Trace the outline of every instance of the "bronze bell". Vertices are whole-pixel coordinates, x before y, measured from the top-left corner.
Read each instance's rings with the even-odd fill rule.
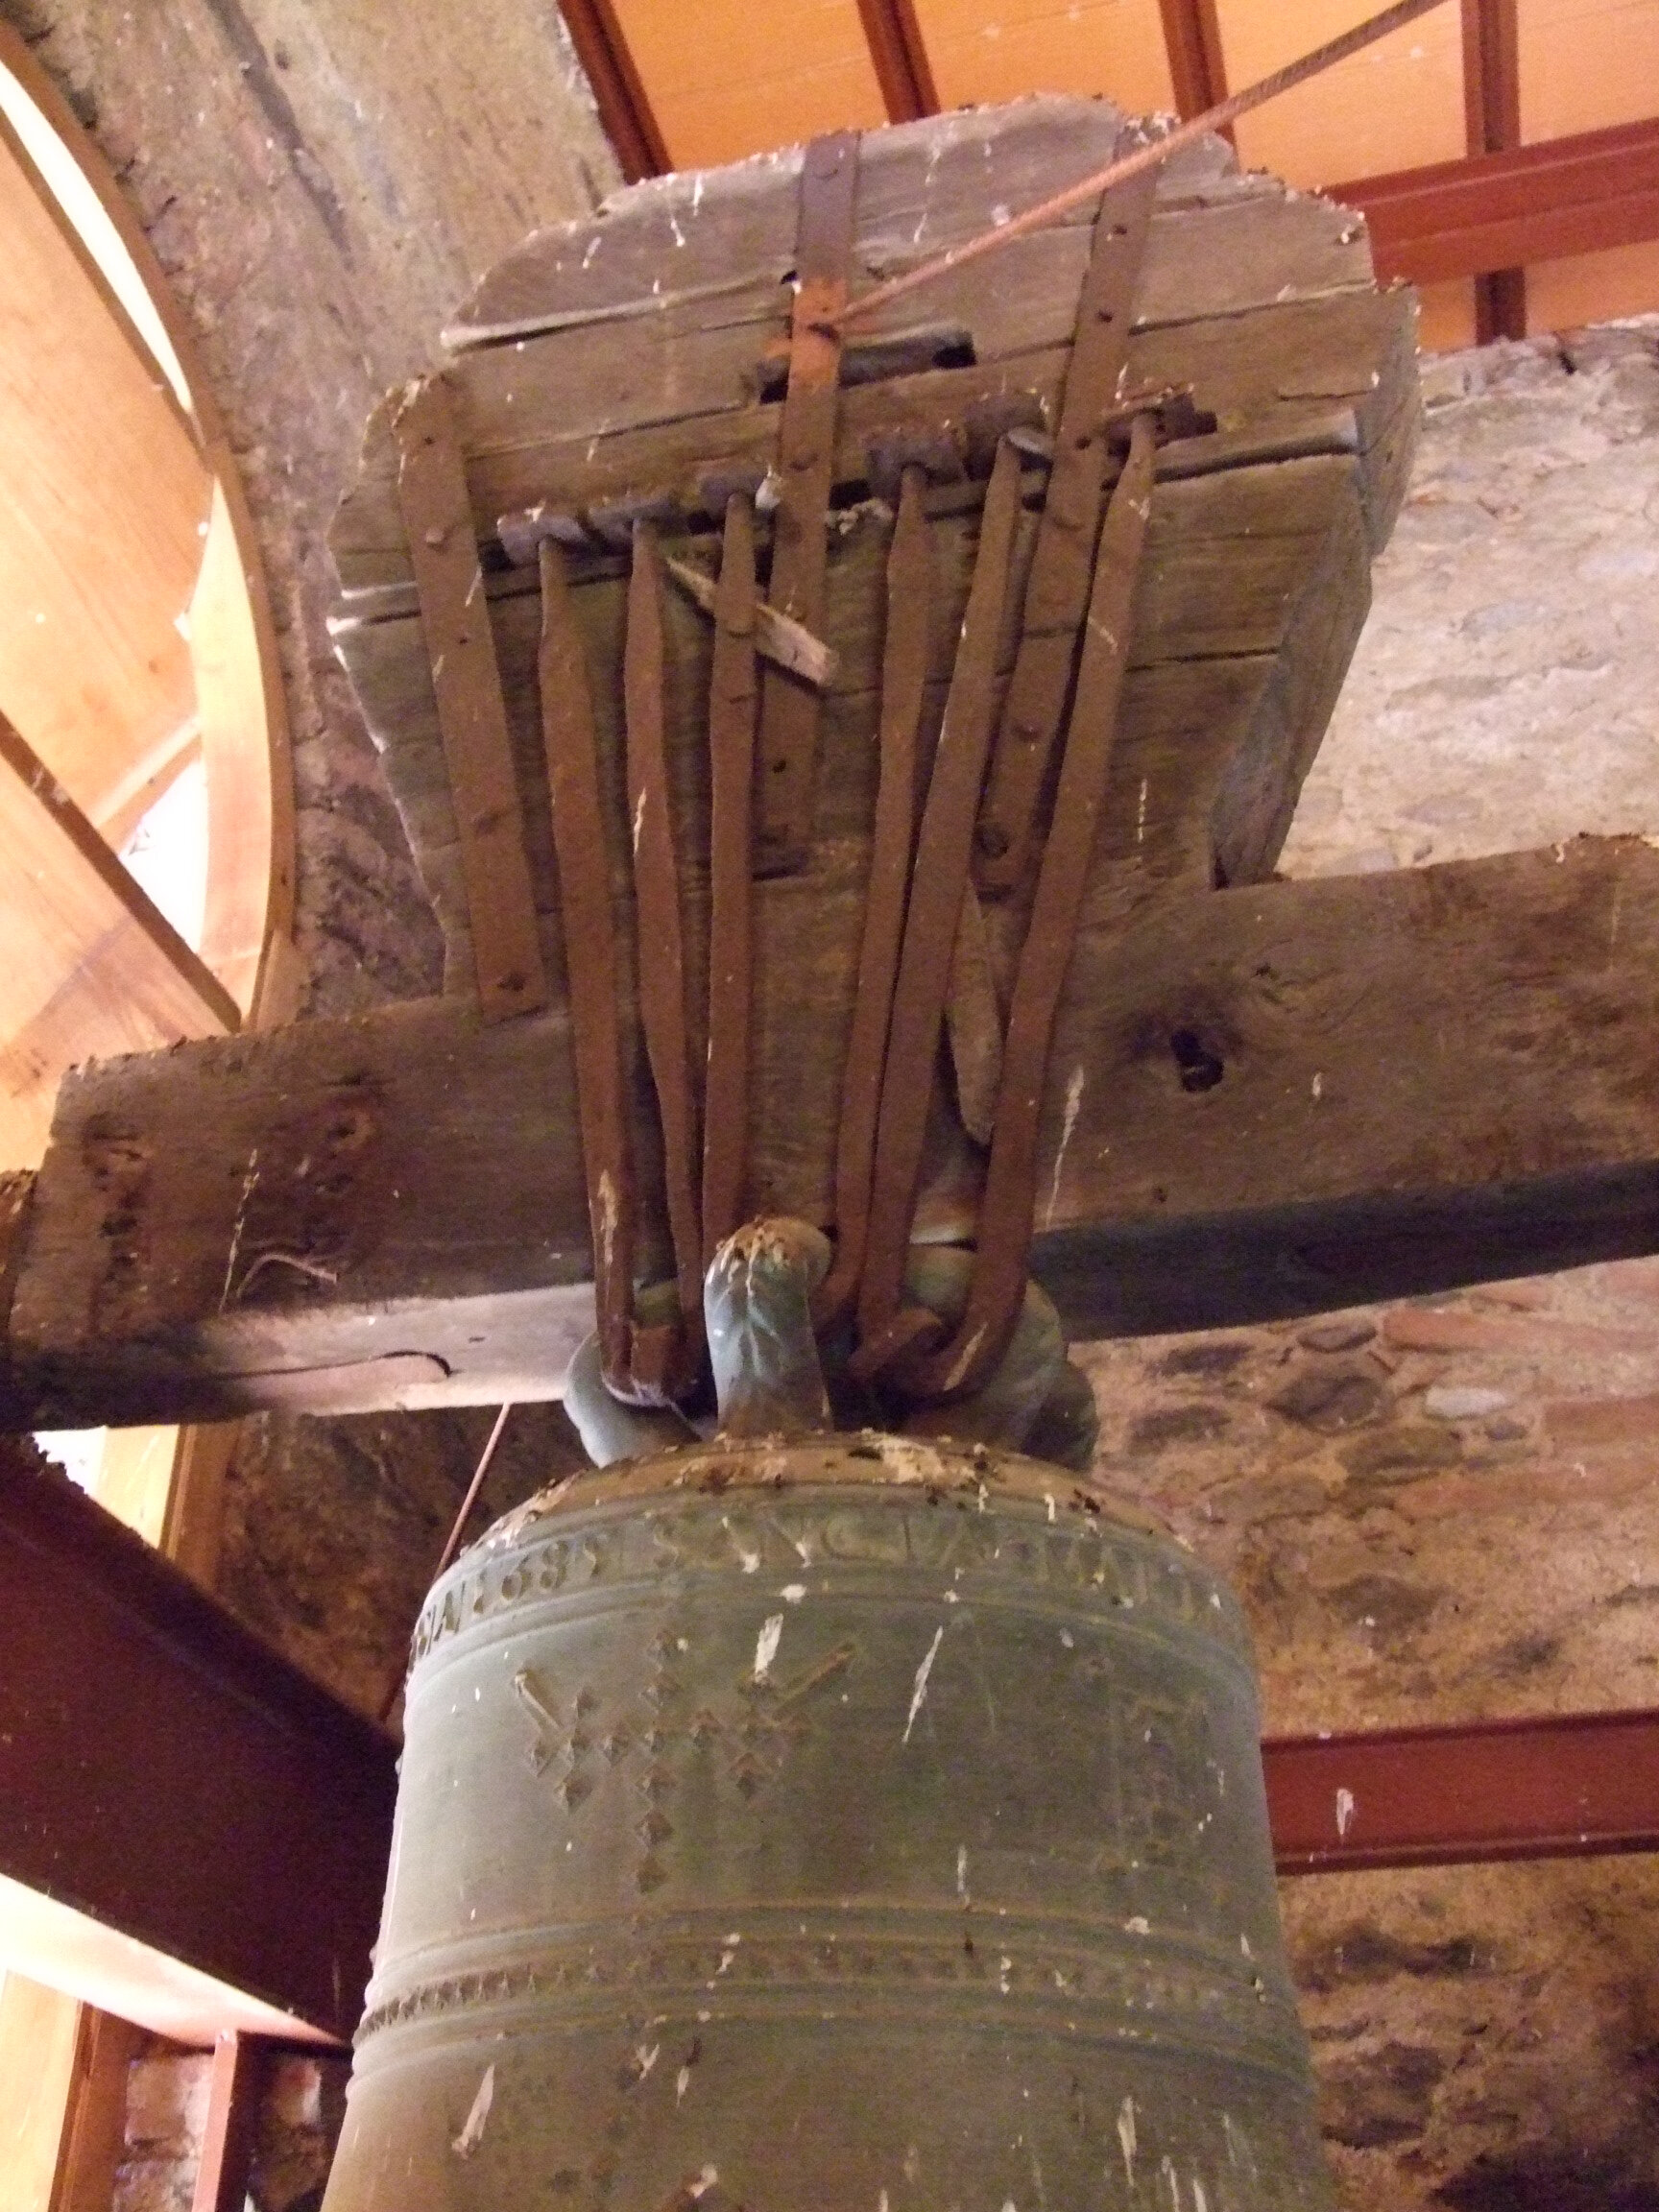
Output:
[[[1103,1504],[1056,1465],[982,1446],[873,1433],[726,1437],[680,1446],[552,1488],[499,1523],[432,1591],[417,1633],[394,1851],[378,1954],[326,2212],[1315,2212],[1334,2203],[1317,2144],[1310,2070],[1281,1946],[1247,1632],[1229,1590],[1142,1518]]]

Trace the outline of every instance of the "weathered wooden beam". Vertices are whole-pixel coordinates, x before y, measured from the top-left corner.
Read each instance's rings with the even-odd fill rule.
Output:
[[[1364,212],[1378,278],[1429,283],[1659,238],[1659,118],[1546,141],[1514,150],[1331,185],[1326,196]]]
[[[204,1978],[255,2001],[251,2009],[274,2028],[346,2037],[357,2020],[378,1917],[395,1790],[394,1743],[317,1688],[57,1472],[0,1443],[0,1874],[150,1951],[160,1978],[192,1986]]]
[[[1109,823],[1057,1029],[1042,1141],[1035,1263],[1077,1337],[1226,1325],[1659,1249],[1659,1101],[1649,1072],[1659,1008],[1659,854],[1643,838],[1600,840],[1389,875],[1196,890],[1189,854],[1164,881],[1141,881],[1132,810]],[[572,1343],[590,1325],[589,1251],[564,1011],[486,1028],[468,1001],[437,1000],[105,1064],[68,1078],[22,1238],[10,1340],[12,1417],[45,1425],[223,1417],[258,1405],[335,1410],[557,1395]],[[757,1022],[755,1204],[825,1218],[852,961],[824,950],[855,942],[860,863],[843,853],[843,866],[764,909]],[[966,1142],[932,1160],[920,1215],[929,1233],[971,1233],[977,1170]],[[636,1114],[647,1263],[667,1271],[644,1095]]]

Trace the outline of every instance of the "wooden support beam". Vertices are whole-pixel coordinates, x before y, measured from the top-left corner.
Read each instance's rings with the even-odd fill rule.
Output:
[[[1269,1741],[1262,1747],[1277,1871],[1285,1874],[1659,1850],[1659,1712],[1626,1711],[1528,1718]]]
[[[202,2152],[192,2201],[192,2212],[243,2212],[254,2152],[258,2103],[266,2073],[265,2052],[257,2038],[231,2031],[216,2038],[210,2076],[208,2104]]]
[[[1517,0],[1460,0],[1467,154],[1475,157],[1515,150],[1521,145],[1520,73]],[[1478,344],[1487,344],[1500,337],[1518,341],[1527,335],[1526,272],[1520,267],[1479,274],[1474,280]]]
[[[1487,273],[1659,238],[1659,118],[1495,153],[1328,186],[1328,196],[1366,214],[1378,277],[1426,283]]]
[[[1131,818],[1109,897],[1094,895],[1062,1000],[1042,1134],[1035,1265],[1076,1338],[1231,1325],[1659,1249],[1659,1105],[1648,1071],[1659,1022],[1659,852],[1642,838],[1583,839],[1538,852],[1374,876],[1161,893],[1125,924],[1120,900],[1137,865]],[[10,1338],[12,1416],[37,1427],[224,1417],[263,1405],[331,1410],[557,1396],[572,1345],[591,1324],[589,1234],[564,1010],[486,1028],[470,1002],[451,998],[104,1064],[69,1077],[22,1236]],[[755,1203],[825,1219],[851,964],[824,957],[860,909],[857,880],[817,887],[799,932],[775,936],[757,1023]],[[971,1235],[977,1196],[966,1143],[932,1161],[920,1210],[926,1233]],[[647,1173],[641,1256],[665,1277],[666,1246]],[[638,1157],[651,1158],[648,1110],[636,1100]]]
[[[1212,109],[1228,96],[1225,64],[1215,0],[1160,0],[1163,28],[1177,112],[1184,121]]]
[[[499,669],[486,607],[479,547],[473,536],[450,390],[441,377],[418,385],[397,413],[399,501],[408,539],[448,780],[453,795],[477,991],[487,1018],[499,1022],[544,1004],[546,993]]]
[[[592,92],[601,121],[628,183],[666,173],[673,167],[640,76],[630,52],[612,0],[560,0],[561,12]]]
[[[125,2138],[128,2069],[145,2042],[142,2031],[127,2021],[89,2005],[80,2005],[74,2059],[51,2212],[108,2212],[115,2196],[116,2174],[126,2152]]]
[[[376,1932],[395,1790],[393,1742],[310,1683],[61,1476],[0,1442],[0,1866],[8,1901],[28,1896],[84,1914],[90,1931],[75,1966],[82,1984],[96,1971],[95,1939],[132,1979],[142,1979],[132,1955],[143,1945],[159,1995],[149,2015],[180,2016],[191,1994],[221,1988],[221,2019],[253,2016],[274,2032],[345,2038],[356,2022]]]
[[[66,957],[77,950],[71,939],[74,923],[103,893],[99,940],[80,948],[84,959],[107,951],[103,939],[110,926],[105,914],[122,918],[156,959],[178,978],[180,1030],[184,1034],[235,1029],[241,1021],[238,1007],[225,988],[167,921],[102,836],[4,713],[0,711],[0,781],[8,811],[28,825],[16,833],[29,844],[36,882],[49,871],[58,877],[51,902]]]
[[[912,0],[857,0],[859,17],[890,123],[901,123],[938,113],[940,105],[918,16]]]

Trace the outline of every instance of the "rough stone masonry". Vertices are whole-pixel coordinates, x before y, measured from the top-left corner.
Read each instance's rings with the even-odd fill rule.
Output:
[[[1090,1348],[1086,1358],[1104,1415],[1099,1475],[1159,1503],[1196,1551],[1234,1576],[1254,1620],[1270,1731],[1331,1729],[1659,1701],[1659,1261],[1644,1260],[1282,1327]],[[1376,605],[1282,861],[1291,876],[1401,866],[1567,839],[1580,831],[1659,832],[1659,719],[1650,681],[1659,634],[1659,318],[1425,362],[1425,432],[1407,505],[1375,577]],[[1324,2094],[1325,2129],[1347,2206],[1490,2212],[1654,2212],[1659,2205],[1659,1863],[1637,1858],[1298,1880],[1283,1886],[1287,1931]]]

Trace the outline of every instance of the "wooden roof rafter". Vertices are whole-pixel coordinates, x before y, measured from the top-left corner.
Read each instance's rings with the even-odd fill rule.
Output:
[[[1522,144],[1518,0],[1460,0],[1467,154],[1473,157],[1514,151]],[[1479,273],[1475,278],[1476,337],[1480,345],[1500,337],[1519,341],[1527,334],[1527,300],[1525,268],[1514,267]]]
[[[1161,20],[1177,111],[1184,122],[1219,104],[1229,93],[1216,0],[1160,0]]]
[[[860,20],[890,123],[917,120],[939,111],[940,102],[914,0],[857,0]]]
[[[562,14],[625,179],[630,183],[667,173],[674,166],[612,0],[560,0]]]

